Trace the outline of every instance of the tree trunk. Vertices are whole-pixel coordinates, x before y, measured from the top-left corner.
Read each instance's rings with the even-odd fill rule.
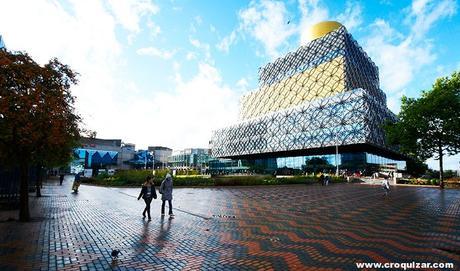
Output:
[[[440,176],[440,188],[442,189],[444,188],[443,169],[443,152],[441,144],[439,147],[439,160]]]
[[[21,222],[25,222],[30,221],[29,203],[28,199],[29,195],[28,196],[29,191],[28,182],[28,171],[29,169],[27,164],[23,162],[20,166],[20,204],[19,219]]]
[[[42,176],[42,172],[41,168],[42,168],[41,166],[37,166],[37,170],[36,187],[36,197],[41,197],[41,190]]]

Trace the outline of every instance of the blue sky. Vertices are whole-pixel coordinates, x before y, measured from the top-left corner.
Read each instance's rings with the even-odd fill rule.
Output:
[[[42,64],[52,57],[57,57],[80,73],[80,84],[72,90],[77,97],[77,108],[84,118],[87,127],[97,131],[99,138],[120,138],[141,148],[150,145],[165,145],[176,149],[188,147],[206,147],[212,131],[237,119],[239,97],[244,93],[257,87],[257,74],[258,68],[305,43],[310,25],[325,20],[336,20],[342,22],[379,67],[381,87],[387,95],[389,108],[398,113],[401,95],[418,97],[422,89],[429,89],[436,77],[445,76],[460,68],[460,31],[459,2],[452,0],[382,1],[328,1],[306,0],[271,1],[246,1],[226,0],[218,1],[80,0],[53,1],[49,0],[3,1],[0,11],[0,32],[9,50],[26,50]],[[459,155],[446,160],[447,168],[458,168]],[[436,163],[429,161],[431,167],[437,167]]]

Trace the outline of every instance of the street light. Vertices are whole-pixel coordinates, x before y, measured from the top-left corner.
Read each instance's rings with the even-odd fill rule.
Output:
[[[336,132],[336,143],[335,141],[336,145],[335,143],[336,147],[335,145],[336,149],[335,159],[336,167],[336,176],[339,176],[339,171],[338,156],[338,132]]]
[[[336,142],[336,153],[335,157],[336,163],[336,176],[340,175],[339,174],[339,170],[338,159],[338,145]]]

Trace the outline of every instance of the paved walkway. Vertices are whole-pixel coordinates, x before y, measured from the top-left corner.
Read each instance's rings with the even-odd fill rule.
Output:
[[[55,182],[45,186],[42,199],[31,199],[34,221],[29,223],[0,222],[0,270],[111,270],[340,270],[356,270],[355,262],[453,262],[457,271],[460,267],[460,190],[444,190],[424,188],[395,187],[388,198],[383,198],[381,187],[353,184],[331,185],[327,187],[295,185],[288,186],[217,188],[178,188],[174,192],[175,219],[161,219],[159,215],[160,200],[153,201],[153,219],[149,223],[141,218],[143,202],[135,200],[139,189],[124,189],[81,186],[79,195],[70,193],[70,175],[62,187]],[[121,250],[121,257],[113,261],[109,254],[113,248]]]

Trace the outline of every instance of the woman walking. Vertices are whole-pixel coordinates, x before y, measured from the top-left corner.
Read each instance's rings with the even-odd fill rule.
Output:
[[[146,211],[148,216],[148,220],[151,220],[150,207],[150,206],[152,199],[156,199],[157,197],[155,187],[151,176],[147,176],[145,181],[143,185],[140,193],[138,197],[138,201],[141,197],[144,199],[146,206],[142,214],[144,219],[146,216]]]
[[[168,201],[169,207],[169,214],[171,217],[175,217],[172,211],[172,198],[173,184],[171,175],[168,173],[165,178],[162,182],[159,191],[161,195],[162,193],[162,200],[161,215],[164,216],[165,212],[165,202]]]

